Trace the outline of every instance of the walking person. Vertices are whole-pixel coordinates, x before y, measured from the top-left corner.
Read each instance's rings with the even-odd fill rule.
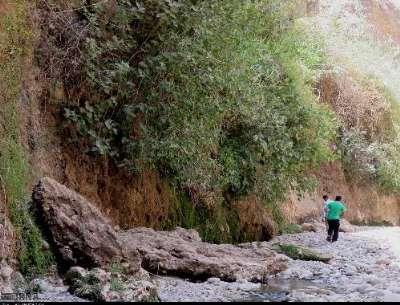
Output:
[[[328,230],[327,213],[327,206],[330,201],[331,203],[331,201],[327,195],[323,195],[323,205],[321,213],[321,217],[322,223],[323,221],[326,227],[327,232]]]
[[[328,232],[327,241],[334,242],[338,241],[340,222],[340,220],[346,210],[346,209],[345,205],[340,201],[342,201],[342,197],[340,196],[336,196],[335,201],[330,201],[327,205],[327,216],[326,216],[328,224]]]

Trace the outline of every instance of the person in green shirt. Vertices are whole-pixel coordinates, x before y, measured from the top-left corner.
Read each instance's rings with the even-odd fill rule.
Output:
[[[340,222],[340,220],[346,210],[346,209],[345,205],[340,201],[342,201],[342,197],[340,196],[336,196],[335,201],[330,201],[327,205],[327,212],[326,216],[328,224],[328,234],[327,241],[334,242],[338,241]]]

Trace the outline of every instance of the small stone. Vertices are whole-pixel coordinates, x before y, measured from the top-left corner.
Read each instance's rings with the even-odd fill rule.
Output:
[[[42,248],[45,252],[46,251],[50,249],[50,246],[48,242],[44,240],[42,240]]]
[[[370,285],[366,284],[362,285],[361,285],[355,288],[355,292],[356,291],[360,293],[364,293],[372,288]]]
[[[6,264],[2,264],[0,268],[0,276],[4,281],[8,282],[10,279],[14,271],[11,267]]]
[[[368,278],[367,278],[366,282],[372,285],[377,285],[380,281],[375,277],[370,277]]]
[[[207,283],[214,284],[220,283],[222,281],[218,278],[211,277],[213,278],[209,278],[207,281]]]
[[[66,279],[67,284],[71,284],[74,280],[75,279],[81,279],[85,277],[87,275],[88,271],[81,267],[77,266],[72,266],[67,272],[65,276],[65,281]]]
[[[371,293],[369,293],[370,296],[377,297],[382,297],[386,294],[384,292],[380,291],[374,291]]]

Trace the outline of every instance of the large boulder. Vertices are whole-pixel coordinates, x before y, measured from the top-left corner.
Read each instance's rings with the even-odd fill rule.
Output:
[[[58,255],[69,266],[78,265],[88,268],[99,266],[108,266],[119,257],[121,262],[128,262],[139,270],[141,266],[151,272],[162,274],[177,275],[195,279],[206,279],[210,277],[216,277],[228,281],[234,281],[238,279],[245,279],[251,281],[262,281],[265,275],[279,272],[286,268],[286,258],[271,250],[266,243],[250,243],[237,246],[231,245],[219,245],[202,242],[196,231],[179,228],[171,232],[157,231],[146,228],[137,228],[126,231],[115,231],[108,220],[102,216],[98,209],[80,195],[49,178],[43,178],[34,190],[33,197],[36,209],[37,218]]]
[[[264,276],[269,274],[278,272],[284,269],[286,260],[281,256],[277,255],[272,251],[263,243],[254,243],[244,244],[237,246],[226,244],[219,245],[206,243],[199,240],[189,240],[185,239],[186,234],[184,229],[180,228],[177,230],[169,232],[163,231],[157,231],[147,228],[135,228],[119,234],[121,238],[126,244],[133,245],[137,249],[143,258],[142,266],[153,273],[174,275],[196,279],[206,279],[212,277],[217,277],[226,281],[234,281],[238,279],[244,279],[256,282],[262,281]],[[184,232],[184,236],[180,235]]]
[[[41,227],[43,228],[58,257],[68,266],[79,265],[90,267],[103,266],[117,260],[126,260],[132,262],[136,262],[138,269],[140,266],[140,260],[137,252],[121,243],[109,220],[102,216],[99,210],[82,196],[64,186],[49,178],[43,178],[35,188],[32,196],[36,215]]]
[[[20,273],[16,271],[4,260],[3,259],[0,263],[0,295],[3,294],[13,293],[18,292],[23,292],[26,288],[26,283],[24,278]]]

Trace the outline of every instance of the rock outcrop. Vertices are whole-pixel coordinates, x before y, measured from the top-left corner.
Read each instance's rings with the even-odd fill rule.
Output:
[[[80,265],[90,267],[102,266],[111,263],[112,261],[125,259],[140,266],[139,258],[137,252],[131,251],[120,242],[117,234],[108,220],[101,215],[100,211],[83,197],[52,179],[48,178],[43,178],[35,188],[32,197],[34,203],[35,213],[49,240],[55,249],[59,258],[67,265]]]
[[[89,268],[106,266],[117,259],[127,262],[139,270],[141,266],[149,271],[156,273],[182,276],[194,279],[206,279],[212,277],[217,277],[226,281],[234,281],[238,279],[244,279],[255,282],[261,282],[266,275],[279,272],[285,268],[286,258],[271,250],[266,243],[250,243],[237,246],[229,245],[219,245],[202,242],[196,231],[179,228],[169,232],[157,231],[146,228],[137,228],[126,231],[115,231],[109,221],[101,215],[100,211],[83,197],[71,190],[49,178],[43,178],[36,187],[33,194],[37,217],[48,236],[60,259],[70,265],[78,265]]]
[[[193,238],[187,238],[189,232],[181,228],[170,232],[163,232],[157,231],[147,228],[136,228],[120,233],[121,239],[127,244],[134,245],[141,255],[143,260],[141,265],[149,271],[160,274],[167,274],[198,279],[206,279],[212,277],[217,277],[226,281],[235,281],[238,279],[244,279],[255,282],[259,282],[263,280],[263,276],[280,271],[284,268],[284,259],[276,254],[261,243],[256,243],[244,244],[237,246],[226,244],[219,245],[206,243],[201,241],[195,233]]]

